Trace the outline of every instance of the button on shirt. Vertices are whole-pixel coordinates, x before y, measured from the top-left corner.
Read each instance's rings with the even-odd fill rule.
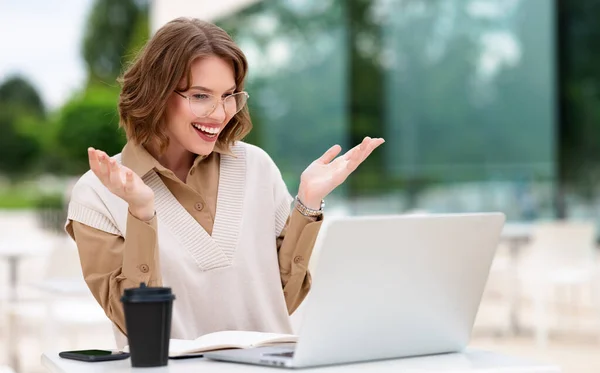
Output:
[[[84,278],[94,296],[117,327],[124,333],[125,327],[120,296],[126,288],[139,286],[142,281],[152,286],[159,286],[163,283],[161,278],[156,238],[157,216],[148,221],[141,221],[129,213],[127,220],[128,237],[136,237],[126,240],[120,236],[101,231],[76,221],[68,221],[66,230],[76,242],[80,257]],[[197,156],[185,182],[177,178],[173,172],[163,166],[147,152],[143,146],[128,143],[122,151],[122,163],[131,169],[141,177],[154,169],[170,191],[191,216],[211,236],[216,214],[220,154],[232,154],[229,150],[217,145],[209,156]],[[276,239],[282,289],[290,314],[298,307],[310,290],[311,278],[304,260],[310,257],[321,222],[304,216],[294,209],[287,221],[280,235]]]

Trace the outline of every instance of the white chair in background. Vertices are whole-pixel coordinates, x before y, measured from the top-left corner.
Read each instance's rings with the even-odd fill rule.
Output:
[[[90,336],[105,330],[107,335],[112,336],[112,325],[105,313],[92,296],[83,279],[77,250],[73,242],[66,236],[57,242],[49,256],[43,280],[35,283],[28,283],[29,287],[36,291],[37,299],[19,303],[11,309],[18,322],[20,331],[24,332],[24,326],[33,327],[33,333],[37,332],[41,342],[41,349],[57,348],[57,336],[66,337],[68,342],[65,348],[79,348],[77,336],[82,335]]]
[[[499,244],[493,261],[490,270],[473,329],[473,333],[491,334],[494,336],[504,336],[512,332],[511,327],[512,295],[514,282],[514,272],[508,246],[501,242]]]
[[[521,254],[531,238],[533,223],[529,222],[506,222],[501,235],[494,260],[492,264],[476,322],[475,330],[482,329],[482,325],[491,328],[495,335],[503,336],[510,335],[515,336],[521,334],[521,326],[519,310],[519,301],[521,292],[518,271],[518,265]]]
[[[588,294],[590,299],[590,303],[595,309],[596,330],[600,332],[600,311],[597,297],[598,277],[598,270],[596,262],[596,231],[594,222],[556,221],[554,222],[540,222],[533,227],[531,243],[520,258],[518,276],[522,288],[527,289],[533,302],[533,326],[537,343],[541,346],[546,346],[548,339],[550,326],[549,313],[551,301],[556,301],[557,290],[563,290],[571,295],[575,293]],[[554,312],[554,315],[564,323],[564,314]]]

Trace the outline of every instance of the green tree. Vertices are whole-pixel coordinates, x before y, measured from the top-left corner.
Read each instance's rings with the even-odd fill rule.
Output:
[[[148,6],[139,6],[137,17],[135,20],[135,24],[126,49],[124,57],[124,62],[127,63],[133,60],[137,54],[144,47],[150,36],[149,11]]]
[[[66,171],[70,173],[79,174],[89,169],[87,154],[87,148],[91,146],[103,150],[112,155],[120,152],[125,143],[124,135],[118,126],[119,117],[114,99],[115,95],[114,89],[100,88],[96,87],[87,91],[83,97],[70,101],[63,107],[59,116],[60,125],[57,135],[57,143],[66,164]]]
[[[78,174],[89,169],[86,149],[91,146],[106,151],[109,155],[120,152],[125,142],[124,134],[119,128],[119,119],[117,108],[119,89],[116,80],[128,62],[132,60],[149,38],[148,4],[144,1],[130,0],[96,0],[88,21],[83,42],[83,55],[88,68],[88,82],[83,92],[76,98],[64,105],[58,116],[58,128],[55,137],[56,149],[65,172]]]
[[[10,176],[21,176],[27,174],[35,164],[40,154],[39,136],[33,127],[42,128],[44,124],[45,107],[35,87],[22,76],[13,76],[4,81],[0,86],[0,134],[0,171]],[[31,124],[27,126],[22,125],[25,118]]]
[[[20,110],[42,117],[45,115],[45,107],[35,87],[25,78],[21,76],[12,76],[5,80],[0,86],[0,105],[6,110]]]
[[[97,0],[88,19],[87,27],[83,41],[83,56],[88,67],[90,79],[112,84],[119,75],[126,60],[126,56],[131,45],[132,37],[139,34],[140,21],[147,17],[147,3],[133,0]]]
[[[598,196],[598,185],[600,178],[600,51],[596,46],[600,38],[600,24],[597,20],[597,16],[600,12],[600,2],[584,0],[559,0],[557,12],[559,16],[558,20],[561,33],[558,40],[558,69],[560,80],[558,85],[560,89],[559,96],[558,140],[559,148],[559,216],[567,217],[566,194],[571,193],[581,196],[588,200]]]
[[[12,177],[24,175],[29,171],[40,155],[40,147],[38,142],[32,137],[19,132],[16,127],[16,116],[13,112],[0,109],[0,143],[0,173],[4,173]]]

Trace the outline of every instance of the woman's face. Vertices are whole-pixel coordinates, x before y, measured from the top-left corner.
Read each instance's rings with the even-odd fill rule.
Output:
[[[222,59],[215,56],[196,59],[191,66],[191,86],[189,90],[180,94],[173,92],[167,103],[166,116],[166,130],[170,140],[169,147],[171,151],[184,150],[201,155],[208,155],[213,151],[217,138],[233,116],[225,111],[221,100],[234,92],[236,87],[232,66]],[[203,108],[212,107],[213,100],[217,100],[216,106],[208,116],[204,116]],[[191,106],[189,100],[180,95],[190,97],[193,101]],[[182,80],[179,86],[184,86],[186,81]]]

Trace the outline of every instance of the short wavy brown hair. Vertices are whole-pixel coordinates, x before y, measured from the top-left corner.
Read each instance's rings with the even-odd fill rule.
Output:
[[[172,20],[158,30],[139,53],[119,80],[122,86],[118,103],[120,126],[124,128],[128,140],[141,145],[156,143],[162,153],[168,147],[169,139],[165,132],[164,117],[169,97],[176,90],[188,90],[192,84],[190,71],[192,62],[197,58],[216,56],[230,63],[233,67],[237,92],[242,91],[248,67],[246,57],[228,34],[218,26],[198,19],[182,17]],[[235,115],[221,133],[217,141],[226,148],[249,133],[252,127],[247,105]],[[186,81],[186,87],[177,86],[184,77]]]

